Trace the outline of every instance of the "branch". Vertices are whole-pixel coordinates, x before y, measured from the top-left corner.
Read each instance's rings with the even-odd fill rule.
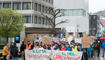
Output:
[[[53,19],[49,20],[49,18],[46,14],[45,16],[43,13],[41,15],[49,22],[52,27],[53,25]]]
[[[67,23],[68,20],[63,20],[65,21],[58,22],[56,25],[56,26],[60,24]]]

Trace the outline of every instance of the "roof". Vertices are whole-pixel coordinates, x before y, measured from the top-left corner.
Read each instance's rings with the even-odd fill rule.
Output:
[[[105,26],[105,19],[101,19],[100,22],[102,25],[103,26]]]

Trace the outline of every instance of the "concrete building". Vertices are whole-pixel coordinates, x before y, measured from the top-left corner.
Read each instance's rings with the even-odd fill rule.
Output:
[[[0,0],[0,8],[10,8],[17,11],[18,12],[22,14],[23,14],[23,15],[25,19],[25,27],[29,29],[30,28],[49,28],[50,26],[48,22],[48,20],[47,20],[42,16],[42,12],[44,15],[48,15],[50,18],[51,14],[50,13],[52,12],[48,11],[49,8],[53,8],[53,0]],[[24,39],[26,33],[24,28],[23,30],[20,34],[21,40],[25,40]]]
[[[87,33],[88,35],[89,31],[89,23],[88,8],[88,0],[54,0],[54,7],[57,9],[62,9],[62,10],[64,14],[64,16],[57,18],[56,21],[57,22],[64,20],[68,20],[68,23],[65,23],[57,26],[57,28],[65,28],[67,32],[68,33],[73,34],[75,36],[79,34],[82,35],[82,33]]]

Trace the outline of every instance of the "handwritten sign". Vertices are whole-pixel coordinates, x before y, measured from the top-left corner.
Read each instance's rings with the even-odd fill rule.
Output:
[[[42,44],[51,44],[51,39],[48,37],[43,37],[42,40]]]
[[[42,49],[39,49],[35,50],[26,50],[25,52],[25,56],[26,60],[51,60],[49,59],[54,60],[81,60],[82,54],[82,52],[78,52],[68,51],[62,51],[48,50]]]

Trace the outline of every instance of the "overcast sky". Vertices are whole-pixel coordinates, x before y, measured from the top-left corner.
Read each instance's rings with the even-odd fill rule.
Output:
[[[95,12],[103,10],[105,10],[105,0],[89,0],[89,12]]]

